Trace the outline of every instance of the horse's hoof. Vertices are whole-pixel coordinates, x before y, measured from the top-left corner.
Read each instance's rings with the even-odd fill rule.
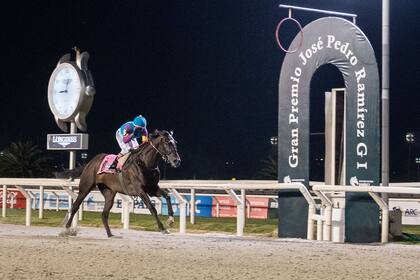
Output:
[[[166,229],[164,229],[160,231],[162,232],[160,233],[165,234],[170,234],[170,231]]]
[[[170,216],[167,221],[166,223],[168,227],[172,227],[174,224],[174,220],[173,216]]]
[[[112,235],[108,236],[108,238],[117,239],[123,239],[121,238],[123,237],[114,235],[110,234]]]
[[[73,236],[77,236],[78,230],[77,228],[66,228],[65,230],[59,233],[59,236],[62,237]]]

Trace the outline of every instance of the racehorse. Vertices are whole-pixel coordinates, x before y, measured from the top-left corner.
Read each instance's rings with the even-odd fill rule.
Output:
[[[147,207],[157,222],[158,228],[162,233],[169,233],[158,218],[157,211],[148,196],[165,197],[168,207],[168,220],[167,225],[171,226],[174,222],[172,205],[167,191],[161,189],[158,184],[160,177],[160,172],[158,166],[159,161],[162,159],[175,168],[179,166],[181,161],[180,157],[177,151],[177,143],[173,137],[173,132],[157,131],[149,135],[149,141],[142,144],[136,149],[132,151],[120,173],[98,173],[102,161],[106,155],[102,153],[95,156],[84,168],[80,177],[79,190],[78,196],[74,202],[71,209],[71,214],[66,224],[66,230],[71,227],[72,220],[80,205],[88,194],[97,186],[106,200],[102,214],[102,220],[108,237],[112,237],[108,222],[109,213],[113,205],[115,195],[118,193],[134,196],[139,196]]]

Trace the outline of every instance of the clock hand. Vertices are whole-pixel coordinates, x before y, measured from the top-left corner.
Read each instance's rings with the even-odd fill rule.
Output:
[[[60,93],[67,92],[69,81],[71,79],[66,79],[65,82],[65,90],[63,91],[64,90],[60,91]]]
[[[65,90],[59,91],[59,93],[67,93],[68,92],[67,89]]]

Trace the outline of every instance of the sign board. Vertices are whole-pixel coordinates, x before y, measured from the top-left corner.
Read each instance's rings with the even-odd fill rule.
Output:
[[[26,200],[24,196],[19,190],[14,189],[12,190],[7,190],[6,199],[6,208],[11,208],[11,209],[15,208],[22,209],[26,207]],[[0,205],[2,205],[3,193],[2,189],[1,191],[0,189]]]
[[[47,150],[87,150],[88,148],[88,134],[76,133],[78,134],[48,134],[47,137]]]
[[[379,77],[378,68],[374,51],[367,37],[355,24],[342,18],[334,17],[324,17],[311,22],[303,28],[303,40],[298,33],[291,44],[289,50],[299,49],[295,52],[286,54],[282,65],[279,82],[278,149],[278,179],[280,183],[299,182],[309,186],[310,162],[310,89],[312,77],[319,67],[326,64],[333,64],[341,73],[346,86],[345,111],[346,116],[344,145],[345,149],[345,185],[378,185],[380,173],[380,134],[379,117],[380,110]],[[346,196],[346,242],[364,243],[380,241],[379,208],[369,195],[349,192]],[[297,191],[281,191],[279,195],[279,208],[289,207],[287,200],[292,199],[292,204],[299,205],[289,212],[283,212],[279,218],[279,237],[306,237],[307,220],[303,214],[307,211],[307,202]]]
[[[402,224],[405,225],[420,225],[420,199],[397,199],[392,198],[390,199],[389,200],[389,210],[392,210],[394,208],[398,208],[401,210],[402,214]]]
[[[269,198],[265,197],[252,197],[248,196],[247,201],[246,214],[247,218],[256,219],[267,219],[268,215],[269,202]],[[212,216],[217,218],[217,209],[216,204],[219,203],[219,217],[237,217],[237,208],[235,203],[231,197],[227,196],[214,196],[213,201]]]

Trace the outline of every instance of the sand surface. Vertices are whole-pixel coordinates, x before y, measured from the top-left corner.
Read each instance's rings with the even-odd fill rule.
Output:
[[[249,237],[237,238],[233,236],[218,234],[194,234],[180,235],[175,233],[168,235],[152,232],[114,230],[114,234],[119,235],[122,239],[107,239],[102,228],[80,228],[78,237],[58,237],[62,228],[36,227],[27,228],[23,226],[0,224],[0,279],[173,279],[360,279],[407,279],[420,280],[420,246],[395,244],[379,245],[360,245],[338,244],[300,240]]]

